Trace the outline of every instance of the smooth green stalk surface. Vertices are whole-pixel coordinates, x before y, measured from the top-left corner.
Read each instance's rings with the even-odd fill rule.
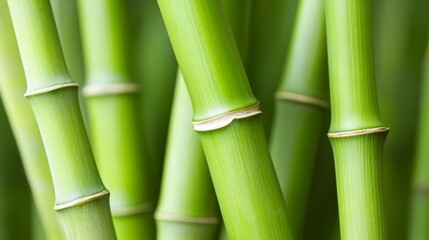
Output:
[[[231,239],[291,239],[292,235],[286,215],[286,208],[268,150],[263,129],[262,116],[257,116],[249,118],[238,120],[223,128],[199,133],[206,155],[228,234]],[[257,103],[252,93],[246,77],[239,53],[220,1],[216,0],[203,1],[187,0],[183,1],[167,0],[159,0],[161,11],[191,98],[194,112],[193,121],[206,120],[235,110],[242,109]]]
[[[1,194],[0,203],[0,239],[4,240],[23,239],[29,239],[31,236],[31,218],[32,214],[31,209],[31,196],[21,163],[17,147],[12,134],[9,123],[6,116],[5,109],[0,101],[0,132],[1,136],[0,141],[0,190]],[[3,74],[1,74],[4,70],[4,66],[0,66],[0,79]]]
[[[111,199],[110,203],[116,230],[119,239],[154,239],[156,234],[153,216],[153,206],[151,170],[148,154],[143,144],[138,109],[138,97],[136,92],[120,92],[115,94],[104,93],[92,96],[88,92],[87,100],[88,112],[92,142],[94,146],[94,151],[103,181],[111,192]],[[121,83],[135,83],[131,77],[131,56],[128,14],[125,2],[118,0],[104,1],[93,0],[91,1],[79,1],[79,6],[83,35],[83,41],[85,61],[87,72],[87,88],[119,87]]]
[[[276,109],[271,137],[271,152],[279,180],[291,219],[295,219],[291,223],[294,230],[294,236],[300,239],[302,235],[308,197],[310,190],[313,168],[322,133],[322,124],[328,113],[324,107],[291,99],[282,99],[277,97]],[[328,84],[326,74],[326,41],[323,2],[318,0],[302,0],[299,5],[295,27],[284,75],[277,94],[291,93],[318,99],[328,104]]]
[[[58,240],[64,239],[65,235],[60,225],[56,214],[53,208],[55,197],[53,185],[47,159],[38,127],[32,111],[24,96],[26,85],[24,71],[21,61],[13,27],[8,10],[7,2],[4,0],[0,2],[0,86],[1,96],[10,120],[12,129],[16,139],[28,181],[30,185],[36,208],[42,222],[44,232],[47,239]]]
[[[83,122],[79,106],[76,87],[67,87],[27,96],[37,120],[48,158],[54,184],[57,205],[66,203],[102,192],[105,188],[100,178],[97,170]],[[49,1],[9,0],[9,5],[27,80],[27,93],[56,86],[73,83],[68,75]],[[68,239],[116,239],[107,194],[104,197],[57,211]]]
[[[295,16],[295,12],[298,4],[298,0],[267,0],[261,1],[257,0],[253,0],[251,8],[249,32],[249,48],[245,63],[246,71],[253,91],[255,95],[261,103],[261,108],[264,113],[264,127],[268,137],[270,137],[274,111],[274,100],[273,95],[278,88],[283,73]]]
[[[372,37],[372,0],[354,1],[327,0],[325,3],[327,27],[330,80],[331,106],[332,114],[330,129],[330,133],[335,133],[375,128],[384,126],[379,115],[375,85]],[[337,183],[340,218],[341,239],[387,239],[382,203],[382,168],[381,164],[384,141],[386,136],[386,131],[357,135],[350,135],[330,138],[334,153]]]
[[[133,24],[133,43],[134,53],[132,57],[133,61],[133,73],[142,87],[140,97],[140,110],[143,120],[144,133],[147,141],[151,158],[154,192],[158,196],[161,181],[164,158],[167,139],[167,135],[177,71],[177,63],[162,18],[158,5],[156,0],[132,0],[130,6],[138,16]]]
[[[179,72],[176,87],[173,107],[172,118],[170,122],[169,133],[162,185],[159,204],[157,210],[157,214],[163,214],[186,217],[212,219],[211,223],[198,223],[197,219],[193,222],[187,222],[180,219],[167,220],[161,218],[157,219],[158,234],[157,235],[159,239],[181,239],[185,240],[198,239],[216,239],[219,222],[218,205],[202,146],[197,134],[193,131],[191,122],[192,116],[192,107],[181,72]]]
[[[428,149],[429,137],[428,135],[429,131],[429,112],[427,108],[427,104],[429,101],[429,41],[426,53],[426,57],[423,68],[425,69],[423,83],[420,113],[419,133],[416,157],[416,163],[414,168],[413,187],[411,206],[410,231],[409,235],[411,240],[425,239],[429,239],[429,178],[428,174],[429,170],[429,153]]]

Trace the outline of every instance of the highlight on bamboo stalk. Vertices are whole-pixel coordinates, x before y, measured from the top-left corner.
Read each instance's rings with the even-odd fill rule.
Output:
[[[282,239],[293,239],[288,219],[286,215],[286,208],[268,150],[263,129],[262,115],[248,112],[249,117],[232,121],[229,125],[216,130],[212,128],[203,128],[208,131],[198,132],[205,152],[226,228],[231,239],[255,239],[259,238]],[[183,74],[193,106],[193,117],[194,125],[202,122],[206,125],[210,125],[215,119],[229,121],[237,115],[228,114],[232,112],[239,113],[243,110],[258,103],[254,97],[249,86],[236,44],[221,5],[220,1],[196,1],[188,0],[184,1],[160,0],[158,2],[181,70]]]
[[[0,89],[1,95],[20,153],[26,176],[31,188],[33,199],[43,226],[44,239],[64,239],[65,235],[61,227],[53,207],[55,200],[54,198],[55,194],[47,159],[43,148],[43,144],[35,118],[31,109],[28,103],[23,96],[26,87],[24,71],[22,65],[10,15],[6,0],[1,0],[0,5],[0,45]],[[13,186],[18,189],[19,187]]]
[[[197,134],[193,131],[191,122],[192,116],[192,107],[186,87],[182,75],[179,71],[177,80],[174,100],[169,129],[169,132],[160,198],[155,216],[157,223],[157,239],[164,239],[190,240],[195,239],[216,239],[218,234],[219,220],[219,209],[212,182],[205,157],[204,152]]]
[[[79,1],[78,3],[83,40],[84,54],[87,76],[86,85],[82,92],[86,98],[89,120],[90,134],[100,174],[107,187],[111,192],[110,204],[116,231],[119,239],[154,239],[156,234],[155,223],[153,216],[154,207],[151,168],[146,147],[142,146],[143,138],[140,121],[138,100],[139,86],[132,78],[131,71],[130,26],[126,2],[119,0],[109,1],[95,0],[93,1]]]
[[[285,71],[276,96],[276,108],[270,144],[272,157],[290,216],[295,238],[302,239],[303,229],[314,164],[318,151],[323,128],[323,123],[329,113],[326,47],[326,40],[323,1],[315,0],[301,0],[299,4]]]
[[[55,190],[55,207],[68,239],[116,239],[108,199],[109,193],[104,186],[99,176],[84,126],[77,97],[77,84],[70,79],[65,64],[50,4],[47,0],[40,1],[8,0],[10,10],[27,81],[27,89],[26,96],[35,115],[41,134],[49,163]]]
[[[383,147],[389,128],[384,125],[379,115],[376,90],[373,56],[372,33],[372,0],[355,1],[326,0],[325,5],[326,13],[331,102],[331,123],[328,136],[332,144],[335,162],[340,220],[341,239],[388,239],[382,203],[382,165]]]
[[[429,177],[428,173],[429,169],[429,154],[427,146],[429,139],[428,140],[429,134],[429,112],[425,104],[429,102],[429,41],[428,41],[425,59],[423,67],[424,70],[421,96],[420,119],[418,129],[419,129],[417,143],[415,164],[414,168],[413,183],[411,197],[409,239],[413,240],[429,238],[429,230],[427,226],[429,225],[429,196],[428,192],[429,186]]]

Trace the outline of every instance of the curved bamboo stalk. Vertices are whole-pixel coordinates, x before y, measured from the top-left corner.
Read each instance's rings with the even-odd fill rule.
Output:
[[[289,226],[284,202],[271,160],[265,139],[262,120],[257,109],[257,102],[250,89],[231,30],[227,23],[220,1],[188,1],[159,0],[161,11],[191,98],[194,113],[193,120],[195,125],[204,126],[205,131],[200,131],[199,135],[205,152],[227,230],[230,239],[256,239],[260,238],[285,239],[291,239],[292,235]],[[245,111],[254,106],[254,111]]]
[[[302,0],[299,5],[287,63],[282,81],[276,95],[277,100],[273,128],[271,136],[271,152],[276,170],[291,219],[295,220],[291,222],[294,232],[294,236],[301,240],[303,229],[314,164],[322,135],[323,123],[327,116],[329,107],[326,56],[326,39],[324,17],[323,1],[317,0]]]
[[[76,84],[71,81],[67,72],[49,1],[9,0],[9,5],[27,80],[27,91],[26,95],[35,114],[43,140],[53,179],[56,197],[56,203],[55,208],[68,238],[75,239],[116,239],[108,199],[108,193],[101,180],[98,173],[83,123],[78,101]]]
[[[372,33],[372,0],[354,1],[328,0],[325,3],[327,28],[331,102],[332,116],[329,134],[334,153],[339,204],[341,239],[387,239],[387,234],[382,206],[381,174],[382,170],[381,163],[384,143],[388,129],[384,125],[379,116],[375,83],[373,56]]]
[[[102,179],[112,193],[110,204],[117,233],[119,239],[155,239],[155,223],[153,217],[154,206],[150,163],[145,147],[141,147],[143,139],[138,112],[138,98],[139,86],[131,79],[131,64],[130,33],[128,27],[127,9],[124,1],[116,0],[106,2],[93,0],[91,1],[78,1],[79,5],[83,36],[84,55],[87,72],[87,84],[83,92],[87,99],[88,113],[92,139],[95,155]]]

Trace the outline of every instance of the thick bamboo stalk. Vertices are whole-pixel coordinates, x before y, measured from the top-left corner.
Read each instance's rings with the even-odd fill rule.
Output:
[[[35,114],[43,140],[53,179],[56,197],[55,208],[68,238],[73,239],[116,239],[108,199],[109,193],[104,186],[99,176],[84,126],[77,97],[77,86],[69,77],[65,64],[49,1],[19,0],[8,1],[27,81],[27,91],[26,95]]]
[[[170,122],[169,133],[160,199],[155,216],[157,220],[157,235],[158,239],[174,239],[178,240],[182,239],[186,240],[197,239],[215,239],[217,236],[217,230],[219,225],[218,206],[212,182],[203,150],[197,134],[193,131],[191,122],[192,118],[192,107],[182,74],[179,71],[177,80],[173,107],[172,118]]]
[[[299,5],[292,39],[288,59],[282,81],[276,94],[277,101],[273,129],[271,136],[271,152],[279,180],[291,219],[295,237],[302,238],[303,228],[315,159],[317,155],[323,128],[323,123],[328,114],[329,103],[327,75],[326,42],[323,1],[317,0],[302,0]]]
[[[427,104],[429,101],[429,40],[428,43],[426,52],[426,58],[423,65],[424,73],[421,96],[420,116],[416,156],[416,163],[414,168],[413,185],[413,191],[411,197],[411,211],[410,224],[409,222],[410,230],[409,236],[411,240],[425,239],[429,239],[429,196],[428,192],[429,186],[429,178],[428,174],[429,170],[429,152],[427,146],[429,139],[429,113]]]
[[[341,239],[388,239],[382,204],[382,168],[381,164],[384,143],[388,129],[383,123],[380,118],[378,109],[373,58],[372,31],[372,0],[354,1],[331,0],[325,2],[327,28],[331,103],[332,115],[329,135],[334,153],[339,204]]]
[[[154,206],[150,163],[146,149],[143,143],[143,138],[138,110],[138,95],[139,87],[133,80],[131,76],[131,57],[129,24],[125,2],[120,0],[104,1],[91,0],[93,1],[78,1],[82,26],[84,54],[87,73],[87,84],[84,90],[87,100],[90,131],[95,155],[102,179],[112,193],[110,203],[116,230],[119,239],[155,239],[155,223],[153,217]]]
[[[274,100],[273,96],[279,85],[284,68],[288,48],[298,2],[298,0],[265,0],[263,1],[252,1],[250,17],[249,36],[249,47],[247,57],[244,63],[250,84],[255,95],[261,103],[261,108],[264,113],[264,127],[269,140],[270,137],[274,111]]]
[[[228,26],[221,2],[217,0],[203,1],[185,0],[187,1],[159,0],[160,7],[172,44],[186,83],[193,107],[193,113],[194,129],[198,131],[202,142],[229,237],[233,239],[291,239],[292,235],[286,215],[285,205],[268,150],[263,129],[263,125],[257,101],[251,92],[230,27]]]
[[[174,88],[177,72],[177,63],[162,18],[158,5],[156,0],[130,0],[133,1],[130,6],[134,11],[137,16],[133,23],[133,44],[134,50],[132,58],[133,73],[140,85],[143,86],[139,97],[140,103],[140,110],[143,120],[144,133],[147,140],[150,153],[153,179],[153,188],[156,197],[159,192],[166,147],[168,127],[174,92]]]
[[[31,220],[32,213],[31,210],[31,196],[27,181],[26,180],[22,166],[20,162],[20,158],[16,144],[2,103],[0,102],[0,182],[0,191],[1,195],[0,202],[0,239],[4,240],[23,239],[30,239],[32,231]],[[5,71],[4,66],[0,66],[0,77],[1,78],[4,74],[1,73]],[[5,24],[0,23],[0,27]],[[0,59],[4,60],[4,55]],[[1,14],[0,18],[4,18]]]
[[[43,224],[43,229],[47,239],[64,239],[65,235],[60,225],[53,207],[55,200],[54,189],[47,160],[39,130],[33,113],[28,103],[23,96],[26,87],[24,71],[21,61],[13,27],[8,10],[7,1],[4,0],[0,2],[0,86],[1,96],[10,120],[12,129],[17,142],[23,164],[37,210]]]

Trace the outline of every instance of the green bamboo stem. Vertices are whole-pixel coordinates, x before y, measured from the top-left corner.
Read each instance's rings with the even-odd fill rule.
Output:
[[[329,105],[328,100],[328,86],[326,74],[326,39],[324,17],[323,1],[315,0],[302,0],[299,5],[290,49],[284,75],[277,93],[276,111],[274,118],[273,130],[271,136],[271,152],[279,180],[291,219],[295,237],[302,239],[304,223],[314,164],[317,154],[323,127],[323,120],[327,117]]]
[[[193,131],[191,122],[192,116],[192,107],[182,75],[179,71],[176,87],[170,124],[163,178],[160,199],[155,216],[157,219],[157,225],[158,229],[157,234],[158,239],[184,239],[188,240],[197,239],[216,239],[219,223],[218,206],[212,182],[203,150],[197,134]]]
[[[206,156],[229,237],[233,239],[291,239],[292,235],[286,215],[285,205],[268,150],[263,129],[262,117],[259,115],[234,121],[230,124],[214,129],[202,122],[204,120],[212,122],[214,118],[223,116],[237,110],[242,110],[255,105],[257,101],[250,90],[239,53],[220,1],[215,0],[207,1],[198,1],[188,0],[184,1],[160,0],[158,2],[177,58],[184,77],[193,107],[193,115],[194,127],[200,128],[199,134]],[[252,114],[258,114],[256,109]]]
[[[8,1],[27,81],[27,97],[36,117],[43,140],[53,179],[56,197],[56,208],[60,219],[68,239],[116,239],[109,206],[108,195],[98,173],[84,126],[77,97],[77,88],[68,75],[49,1],[10,0]]]
[[[134,10],[140,3],[138,14],[133,33],[133,38],[135,42],[133,44],[135,52],[132,57],[133,59],[133,73],[142,87],[140,97],[140,110],[143,120],[144,133],[147,140],[150,153],[153,179],[153,187],[155,195],[158,195],[160,186],[167,139],[167,135],[177,71],[177,63],[162,18],[158,5],[156,0],[138,0],[131,5]]]
[[[54,189],[47,159],[43,146],[43,144],[34,115],[28,103],[23,96],[26,87],[24,71],[22,65],[10,15],[8,11],[7,1],[0,1],[0,37],[0,88],[1,96],[10,120],[12,129],[17,142],[21,157],[38,213],[41,219],[44,231],[47,239],[64,239],[65,235],[60,225],[53,207],[55,200]]]
[[[257,98],[261,103],[261,108],[264,113],[264,126],[268,139],[270,139],[274,110],[274,100],[273,96],[279,85],[284,68],[288,48],[298,2],[298,0],[265,0],[263,1],[252,1],[250,17],[249,38],[249,48],[245,64],[247,74],[252,90]]]
[[[31,210],[31,196],[27,181],[26,180],[15,141],[2,103],[0,101],[0,132],[1,136],[0,141],[0,190],[1,194],[0,205],[0,239],[4,240],[23,239],[30,239],[32,231],[31,220],[32,213]],[[0,66],[0,72],[4,71],[3,66]],[[0,78],[4,75],[0,73]],[[4,56],[0,58],[3,60]],[[0,27],[3,25],[1,22]]]
[[[426,58],[423,65],[424,73],[422,87],[419,126],[416,155],[416,163],[414,168],[413,185],[413,190],[411,196],[411,216],[409,225],[410,227],[410,231],[409,235],[411,240],[425,239],[429,239],[429,196],[428,192],[429,186],[429,179],[428,175],[429,167],[429,160],[428,162],[429,154],[427,146],[429,140],[428,136],[429,130],[429,112],[427,108],[427,104],[429,100],[429,40],[428,42],[426,54]]]
[[[329,136],[334,151],[339,206],[341,239],[388,239],[382,206],[382,174],[382,167],[381,163],[384,143],[388,128],[384,127],[379,115],[375,83],[373,57],[372,34],[372,0],[355,1],[328,0],[325,2],[327,29],[330,78],[330,85],[332,117]]]
[[[94,152],[102,179],[111,192],[111,207],[115,226],[119,239],[154,239],[156,231],[153,216],[154,205],[152,188],[151,167],[146,149],[142,145],[142,135],[138,110],[138,85],[132,81],[131,72],[131,53],[126,4],[121,0],[103,1],[78,1],[82,26],[84,54],[87,73],[87,84],[83,92],[86,94],[90,129]]]

